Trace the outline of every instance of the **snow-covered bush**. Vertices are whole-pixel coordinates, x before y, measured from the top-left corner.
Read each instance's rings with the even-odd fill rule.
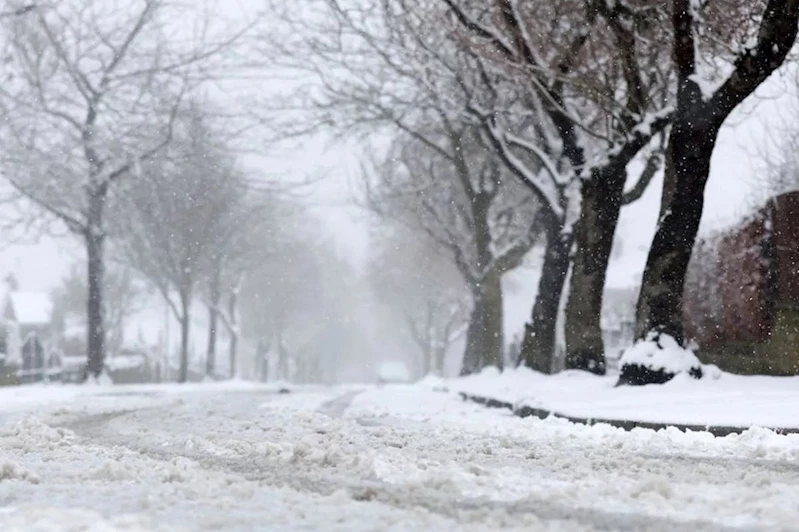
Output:
[[[701,363],[692,350],[681,346],[671,335],[660,333],[650,332],[646,338],[638,341],[624,352],[619,362],[621,370],[619,384],[626,384],[635,385],[656,383],[661,384],[669,381],[677,374],[686,373],[695,378],[701,378],[703,374]]]

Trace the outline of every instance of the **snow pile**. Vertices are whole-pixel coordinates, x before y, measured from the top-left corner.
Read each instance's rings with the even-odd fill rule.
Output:
[[[488,367],[475,374],[455,379],[450,383],[450,389],[476,395],[488,397],[503,401],[514,403],[522,401],[540,389],[540,385],[544,384],[547,380],[547,376],[523,366],[516,368],[509,368],[501,372],[496,367]],[[562,377],[572,372],[563,372],[557,375]]]
[[[0,455],[0,482],[12,480],[21,480],[26,481],[32,484],[38,484],[40,480],[37,476],[33,474],[28,470],[11,461],[2,461],[2,455]]]
[[[407,383],[411,381],[411,377],[410,372],[406,364],[400,361],[386,361],[380,364],[378,371],[379,381],[387,383]]]
[[[428,390],[440,392],[447,392],[448,390],[446,382],[443,378],[433,374],[428,374],[417,382],[416,385],[423,389]]]
[[[114,384],[112,379],[104,368],[103,371],[97,376],[93,375],[89,375],[84,384],[90,386],[95,386],[108,387]]]
[[[681,373],[688,373],[702,366],[700,361],[692,351],[683,347],[670,335],[650,332],[646,339],[637,341],[632,347],[625,350],[619,362],[622,368],[626,365],[638,365],[654,371],[662,371],[675,375]]]
[[[709,377],[697,380],[684,373],[663,385],[642,387],[616,386],[617,375],[598,376],[580,371],[566,371],[553,375],[545,375],[525,368],[509,369],[501,373],[491,369],[475,375],[447,380],[449,390],[498,400],[518,407],[527,406],[578,418],[625,420],[659,423],[745,427],[799,428],[799,421],[795,413],[799,400],[799,377],[743,376],[721,372],[716,366],[702,366],[703,373]]]
[[[107,519],[95,511],[84,509],[71,509],[51,508],[29,505],[19,507],[2,509],[0,513],[0,529],[7,532],[56,531],[109,532],[176,532],[186,530],[185,528],[175,528],[158,524],[151,519],[145,517],[133,515],[125,515]]]

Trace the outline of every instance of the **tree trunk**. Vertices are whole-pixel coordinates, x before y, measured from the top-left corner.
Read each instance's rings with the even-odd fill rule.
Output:
[[[208,306],[209,319],[208,342],[206,358],[206,376],[213,377],[215,366],[217,335],[218,315],[218,310],[212,305]]]
[[[278,328],[276,337],[277,345],[278,362],[277,373],[278,380],[288,380],[288,353],[283,343],[282,333],[282,329]]]
[[[228,330],[230,338],[229,345],[230,378],[232,379],[236,378],[237,372],[238,326],[238,309],[237,290],[234,290],[230,295],[228,301],[228,311],[230,323]]]
[[[606,369],[601,324],[602,302],[607,270],[621,207],[621,200],[627,172],[623,169],[583,181],[581,193],[582,198],[580,216],[575,226],[576,249],[572,266],[572,273],[565,316],[566,359],[565,368],[583,370],[603,375]]]
[[[186,383],[188,379],[189,354],[188,350],[189,346],[190,320],[190,297],[187,292],[181,292],[180,296],[181,302],[181,315],[180,319],[181,333],[180,357],[178,383]]]
[[[268,343],[262,338],[258,340],[257,349],[257,365],[258,377],[261,382],[268,382],[269,366],[269,361],[267,357],[268,351]]]
[[[430,374],[433,364],[433,357],[434,347],[430,341],[424,348],[422,356],[423,356],[422,365],[421,377],[424,377]]]
[[[519,359],[526,367],[545,373],[551,373],[553,369],[553,362],[559,306],[568,272],[570,260],[569,255],[572,242],[572,237],[559,229],[556,231],[550,230],[547,240],[544,261],[530,323],[526,324]]]
[[[87,253],[88,294],[87,303],[87,362],[84,379],[99,377],[104,367],[105,345],[104,312],[103,292],[105,271],[104,258],[104,244],[105,236],[103,228],[103,219],[105,203],[105,194],[101,193],[89,195],[88,220],[87,228],[84,235]]]
[[[503,297],[501,287],[501,273],[494,269],[486,273],[478,284],[472,288],[474,296],[473,306],[467,330],[465,352],[460,375],[466,375],[474,373],[487,366],[502,368],[504,347],[503,334]]]
[[[217,340],[217,331],[219,316],[219,305],[221,296],[220,289],[220,273],[218,268],[215,268],[211,277],[209,290],[210,292],[210,303],[208,307],[209,315],[208,345],[206,359],[206,376],[213,376],[215,369],[216,348]]]
[[[731,112],[749,96],[782,64],[795,43],[798,29],[799,3],[769,0],[763,11],[754,45],[737,58],[726,82],[716,89],[712,95],[706,95],[696,79],[696,46],[697,32],[694,6],[687,0],[674,0],[672,11],[672,24],[675,32],[673,56],[677,74],[676,110],[669,141],[667,167],[672,164],[673,172],[667,171],[660,218],[647,261],[637,309],[636,333],[639,339],[649,338],[651,332],[659,347],[662,335],[670,336],[684,347],[685,339],[682,318],[683,293],[686,274],[695,242],[703,210],[704,190],[710,171],[710,160],[720,128]],[[667,381],[671,376],[662,369],[655,371],[637,363],[623,364],[619,383],[646,384]],[[701,367],[690,369],[692,375],[701,377]]]
[[[682,121],[674,123],[670,141],[667,165],[672,164],[674,184],[670,188],[670,200],[659,222],[648,257],[638,303],[636,334],[638,338],[643,338],[650,332],[670,335],[683,346],[685,342],[682,318],[682,306],[684,282],[703,211],[704,190],[709,174],[712,153],[719,127],[711,123],[702,127],[702,120],[685,117]]]
[[[436,349],[434,355],[434,371],[436,376],[440,377],[444,377],[444,366],[446,355],[447,350],[446,345],[439,345]]]

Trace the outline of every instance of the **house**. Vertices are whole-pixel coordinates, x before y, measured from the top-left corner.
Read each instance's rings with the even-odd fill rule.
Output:
[[[109,342],[107,337],[106,346],[105,369],[112,382],[119,384],[131,384],[157,382],[161,379],[161,371],[155,348],[146,344],[143,339],[130,333],[131,327],[125,326],[120,343]],[[85,315],[71,313],[65,316],[58,340],[58,349],[62,354],[62,382],[77,383],[83,379],[87,361],[87,328]]]
[[[2,296],[2,316],[0,320],[0,354],[6,374],[13,372],[16,376],[16,382],[23,383],[36,382],[60,378],[60,357],[52,347],[55,336],[52,320],[53,314],[53,303],[48,293],[19,291],[11,278],[7,278],[5,290]]]
[[[683,319],[687,336],[698,344],[701,358],[726,370],[746,374],[799,375],[799,223],[799,191],[781,195],[772,199],[736,226],[701,239],[695,247],[687,277],[684,298]]]

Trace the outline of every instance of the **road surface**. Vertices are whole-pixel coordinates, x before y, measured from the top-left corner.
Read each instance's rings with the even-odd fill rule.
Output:
[[[674,431],[628,433],[607,427],[581,427],[555,421],[523,420],[459,401],[454,395],[417,386],[390,386],[383,388],[295,388],[290,395],[259,387],[196,386],[189,388],[97,388],[60,401],[30,402],[19,408],[0,409],[0,530],[215,530],[238,531],[267,530],[413,531],[428,530],[790,530],[799,527],[799,438],[756,430],[726,439]]]

